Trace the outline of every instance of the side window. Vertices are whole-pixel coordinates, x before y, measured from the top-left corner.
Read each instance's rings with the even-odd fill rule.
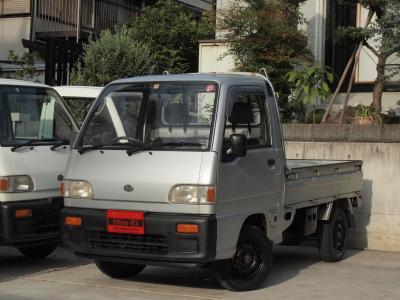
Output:
[[[269,140],[267,132],[268,121],[266,118],[265,95],[247,93],[243,92],[234,95],[234,97],[231,111],[226,121],[224,137],[225,143],[225,148],[229,150],[230,144],[230,136],[233,134],[244,134],[247,138],[248,148],[264,147],[269,145]]]

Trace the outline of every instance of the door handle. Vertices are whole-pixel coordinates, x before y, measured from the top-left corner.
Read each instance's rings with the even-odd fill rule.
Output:
[[[274,159],[269,159],[267,162],[269,168],[271,169],[275,168],[276,162],[276,160]]]

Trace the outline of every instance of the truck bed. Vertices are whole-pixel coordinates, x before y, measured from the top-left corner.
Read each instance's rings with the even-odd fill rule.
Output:
[[[340,161],[318,160],[287,160],[286,181],[286,208],[297,208],[308,207],[313,204],[317,205],[323,203],[330,202],[336,199],[354,197],[359,196],[362,189],[362,161]]]

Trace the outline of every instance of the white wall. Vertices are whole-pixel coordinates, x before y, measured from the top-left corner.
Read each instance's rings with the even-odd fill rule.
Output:
[[[395,143],[354,143],[312,142],[286,142],[286,154],[288,158],[295,159],[320,159],[343,160],[363,160],[363,171],[364,175],[363,192],[363,206],[355,210],[356,222],[356,227],[352,236],[350,246],[357,248],[365,248],[373,250],[395,251],[400,252],[400,145]]]
[[[9,50],[15,50],[18,54],[22,53],[26,51],[22,44],[22,39],[29,39],[30,35],[30,27],[31,17],[21,17],[17,18],[0,18],[0,60],[7,60],[8,56]]]
[[[373,82],[376,78],[377,74],[376,67],[377,57],[367,47],[363,46],[360,56],[360,63],[359,63],[355,81],[359,83],[368,83]],[[357,27],[364,27],[366,19],[368,14],[368,10],[364,8],[359,4],[357,8],[358,9],[357,22]],[[397,55],[393,55],[387,59],[387,63],[392,64],[400,64],[400,59]],[[378,42],[371,39],[367,42],[376,49],[379,49],[379,42]],[[400,75],[397,75],[389,79],[389,81],[400,81]],[[371,20],[374,21],[375,17]]]
[[[323,62],[325,57],[325,32],[326,10],[326,0],[308,0],[300,5],[300,11],[303,15],[307,22],[299,27],[301,29],[307,32],[308,38],[308,47],[311,49],[316,61]]]
[[[400,92],[384,92],[382,96],[382,111],[385,112],[392,110],[396,113],[396,115],[400,116],[400,106],[396,103],[400,101]],[[361,104],[368,106],[372,103],[372,93],[351,93],[349,99],[348,105],[354,107]],[[345,97],[345,93],[340,93],[336,99],[335,104],[332,108],[332,114],[342,109]],[[329,103],[330,97],[325,102],[325,104]]]

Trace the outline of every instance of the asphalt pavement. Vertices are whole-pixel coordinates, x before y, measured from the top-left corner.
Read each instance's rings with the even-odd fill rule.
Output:
[[[121,280],[110,279],[104,275],[88,260],[75,258],[67,249],[60,248],[48,258],[40,260],[31,260],[23,258],[16,250],[9,248],[0,248],[0,299],[16,300],[93,299],[99,300],[108,299],[217,299],[373,299],[400,299],[400,253],[349,250],[345,259],[338,263],[327,263],[319,261],[316,249],[308,246],[301,247],[277,247],[275,251],[274,268],[262,289],[250,292],[235,293],[222,289],[215,280],[212,273],[208,269],[194,268],[173,268],[147,267],[136,279]]]

